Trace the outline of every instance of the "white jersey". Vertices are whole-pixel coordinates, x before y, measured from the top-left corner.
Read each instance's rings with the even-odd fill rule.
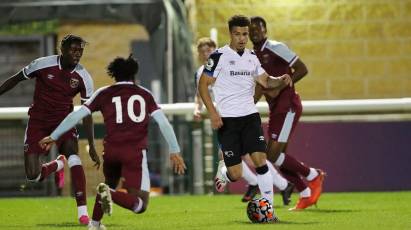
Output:
[[[258,112],[254,102],[254,93],[256,81],[256,77],[264,73],[265,72],[260,63],[256,55],[248,49],[245,49],[241,55],[227,45],[218,49],[213,53],[210,56],[203,72],[209,76],[216,78],[216,80],[212,88],[218,110],[221,117],[243,117]]]
[[[203,65],[199,67],[195,74],[195,80],[196,92],[198,89],[199,81],[204,69],[204,65]],[[211,98],[214,102],[214,98],[212,90],[212,86],[209,86],[208,89],[209,89],[209,93],[211,97]]]

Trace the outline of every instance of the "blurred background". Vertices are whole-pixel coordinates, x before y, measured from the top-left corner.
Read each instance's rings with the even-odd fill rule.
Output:
[[[23,0],[6,1],[0,2],[0,80],[4,81],[36,58],[58,53],[59,41],[68,33],[79,35],[89,42],[85,49],[81,62],[91,74],[96,88],[113,83],[106,73],[106,66],[114,57],[132,54],[140,60],[139,83],[152,91],[157,101],[162,103],[174,126],[188,166],[188,173],[184,176],[175,176],[170,173],[166,145],[154,122],[150,131],[149,164],[154,194],[166,193],[177,194],[185,193],[200,194],[213,192],[213,178],[217,160],[216,140],[207,120],[197,123],[192,121],[193,97],[195,92],[194,73],[198,65],[195,43],[199,37],[211,36],[221,47],[229,42],[227,21],[233,14],[258,15],[266,19],[269,39],[283,41],[307,64],[309,74],[297,84],[296,88],[304,102],[306,111],[290,143],[289,153],[314,166],[324,169],[328,174],[324,187],[327,192],[350,191],[387,191],[411,189],[411,180],[409,176],[411,157],[409,146],[411,138],[411,105],[408,99],[411,95],[411,0],[359,0],[355,1],[275,0],[114,0],[31,1]],[[28,107],[33,97],[34,81],[25,81],[9,92],[0,97],[0,196],[71,195],[69,171],[66,171],[66,184],[63,190],[56,189],[52,177],[46,183],[35,185],[25,183],[23,155],[23,140],[27,117],[25,110],[13,110],[9,107]],[[86,151],[87,147],[80,125],[80,153],[86,172],[89,194],[93,194],[95,186],[103,180],[102,172],[94,169]],[[101,153],[101,138],[105,135],[101,118],[96,114],[96,145]],[[359,110],[338,110],[336,103],[340,100],[349,103],[360,99]],[[245,190],[244,182],[230,186],[230,192],[239,193]],[[321,109],[310,112],[311,102],[319,102]],[[370,99],[390,99],[383,106]],[[366,106],[375,102],[375,106],[370,109]],[[266,115],[266,109],[262,108],[262,113]]]

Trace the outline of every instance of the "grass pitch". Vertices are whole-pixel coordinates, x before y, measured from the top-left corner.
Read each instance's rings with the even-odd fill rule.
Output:
[[[278,230],[291,229],[335,230],[340,229],[371,229],[375,230],[384,229],[411,229],[411,192],[390,192],[380,193],[375,192],[371,193],[329,193],[323,194],[317,208],[313,207],[301,212],[289,212],[287,207],[282,206],[279,195],[276,195],[275,204],[275,210],[280,219],[281,223],[277,224],[251,224],[246,215],[246,204],[240,202],[240,195],[188,196],[164,196],[151,198],[148,210],[143,214],[137,215],[116,205],[115,204],[112,217],[103,217],[103,222],[108,229],[182,230],[245,229],[274,229]],[[0,202],[0,229],[88,229],[77,224],[75,202],[70,198],[21,198],[17,199],[3,198]],[[89,212],[91,216],[94,198],[89,198],[88,202]],[[293,204],[297,198],[297,194],[293,194]]]

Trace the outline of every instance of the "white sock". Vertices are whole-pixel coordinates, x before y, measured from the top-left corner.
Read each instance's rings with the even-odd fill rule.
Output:
[[[250,169],[247,164],[243,161],[242,162],[242,177],[246,180],[249,185],[253,185],[253,186],[257,185],[257,177]]]
[[[221,172],[224,179],[227,183],[231,182],[232,181],[228,178],[227,173],[227,168],[228,167],[224,166],[221,168]]]
[[[59,171],[64,168],[64,162],[60,160],[56,160],[57,164],[57,167],[56,171]]]
[[[92,220],[91,223],[92,226],[99,227],[101,223],[99,222],[101,221],[98,221]]]
[[[300,192],[300,197],[305,198],[307,198],[311,196],[311,191],[309,187],[307,187],[307,188]]]
[[[270,171],[268,171],[264,174],[257,174],[257,178],[258,184],[260,190],[261,196],[265,198],[270,201],[271,204],[273,204],[273,194],[274,196],[273,187],[273,183],[272,177]]]
[[[78,218],[79,218],[84,215],[88,216],[87,206],[85,205],[80,206],[76,207],[78,208]]]
[[[317,170],[313,168],[310,168],[310,171],[307,177],[305,178],[309,181],[311,181],[319,175]]]
[[[287,180],[283,177],[278,172],[271,163],[267,160],[266,161],[266,162],[272,177],[274,186],[276,186],[279,190],[283,191],[287,186],[288,184]]]
[[[143,206],[143,202],[141,198],[139,197],[137,197],[138,201],[135,205],[134,209],[133,207],[133,212],[138,213],[142,210]]]
[[[280,154],[275,163],[274,164],[279,167],[280,166],[282,165],[285,159],[285,155],[284,153],[280,153]]]

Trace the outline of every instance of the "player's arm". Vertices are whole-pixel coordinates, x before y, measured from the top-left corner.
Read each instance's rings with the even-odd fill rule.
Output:
[[[60,137],[66,132],[72,128],[82,119],[87,116],[91,114],[91,112],[87,107],[83,106],[82,106],[77,110],[72,112],[68,115],[66,117],[59,125],[50,135],[50,136],[45,137],[39,142],[40,146],[48,151],[51,147],[58,139]]]
[[[292,86],[292,81],[291,77],[287,74],[277,77],[270,76],[265,72],[264,72],[258,76],[257,77],[256,79],[259,84],[263,87],[265,88],[276,89],[281,89],[287,86]]]
[[[255,88],[254,99],[254,103],[257,103],[261,98],[263,94],[263,88],[260,84],[256,84]]]
[[[214,105],[210,94],[208,89],[209,85],[213,85],[216,80],[216,78],[208,76],[207,74],[203,73],[200,78],[199,85],[198,89],[202,100],[208,111],[210,116],[211,124],[211,125],[213,129],[217,129],[219,128],[223,125],[222,120]]]
[[[186,167],[186,166],[183,159],[180,154],[180,147],[177,141],[177,139],[174,131],[166,116],[165,115],[162,110],[158,109],[159,110],[154,111],[151,115],[157,123],[159,126],[161,132],[169,146],[170,158],[174,172],[180,175],[184,174]]]
[[[306,66],[303,61],[299,58],[293,63],[293,64],[291,67],[293,71],[291,78],[292,78],[294,84],[300,80],[305,76],[307,75],[308,71],[307,67]]]
[[[97,167],[97,170],[100,166],[100,160],[97,153],[95,146],[94,139],[94,129],[93,118],[91,114],[87,115],[89,116],[85,116],[82,120],[82,123],[86,134],[89,146],[89,150],[88,151],[91,159],[95,162],[95,166]],[[81,103],[83,104],[84,102],[82,99]]]
[[[201,121],[201,112],[203,107],[203,103],[199,94],[199,90],[197,89],[194,100],[194,111],[193,113],[195,122],[196,121]]]
[[[11,77],[9,78],[1,84],[0,89],[0,95],[1,95],[15,87],[18,83],[22,81],[27,79],[24,75],[23,70],[20,71]]]

